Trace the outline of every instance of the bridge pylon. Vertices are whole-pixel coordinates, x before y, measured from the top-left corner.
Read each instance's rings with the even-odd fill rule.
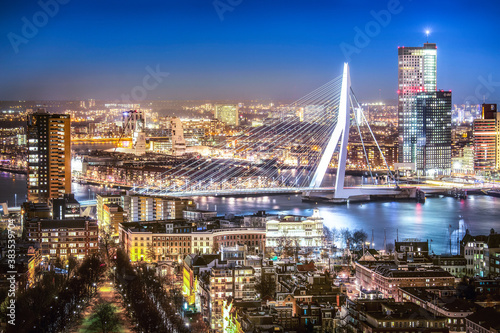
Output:
[[[341,89],[337,123],[325,149],[310,184],[310,188],[320,188],[324,177],[339,141],[341,142],[337,172],[336,176],[334,198],[348,198],[349,196],[347,192],[344,188],[345,170],[347,158],[347,147],[349,134],[350,120],[350,112],[351,106],[350,99],[351,83],[349,67],[348,63],[344,63]]]

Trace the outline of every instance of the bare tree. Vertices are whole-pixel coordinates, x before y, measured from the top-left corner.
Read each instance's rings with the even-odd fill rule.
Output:
[[[112,238],[112,234],[109,228],[103,228],[100,232],[100,237],[99,237],[101,253],[103,254],[106,261],[107,262],[109,262],[109,260],[116,252],[116,245],[113,240]]]
[[[146,258],[147,260],[152,262],[156,260],[156,253],[155,248],[152,243],[149,243],[146,252]]]
[[[215,241],[214,242],[212,248],[212,253],[218,253],[219,251],[219,243]]]
[[[68,273],[68,278],[71,274],[71,272],[75,270],[78,265],[78,263],[77,259],[73,256],[69,256],[66,262],[67,269]]]
[[[295,241],[289,237],[287,232],[285,230],[282,235],[278,238],[277,242],[278,244],[277,248],[279,252],[279,254],[283,257],[289,257],[294,255],[299,249],[299,245],[298,241]]]
[[[355,230],[352,236],[353,245],[358,249],[362,248],[362,244],[365,242],[368,237],[367,233],[364,230],[360,229],[359,230]]]
[[[340,235],[341,239],[344,244],[345,247],[349,247],[352,237],[351,231],[347,228],[344,228],[340,229]]]
[[[335,246],[335,242],[337,242],[339,240],[340,234],[339,230],[336,228],[334,227],[330,229],[331,236],[332,242],[333,244],[331,245]]]

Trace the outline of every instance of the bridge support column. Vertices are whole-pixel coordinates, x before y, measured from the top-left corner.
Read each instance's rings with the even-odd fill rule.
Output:
[[[347,146],[349,134],[350,118],[350,99],[351,83],[348,63],[344,63],[339,110],[337,123],[319,163],[310,185],[311,188],[317,188],[321,187],[322,182],[331,160],[334,152],[340,140],[341,142],[336,178],[334,198],[349,198],[344,187],[345,171],[347,156]]]

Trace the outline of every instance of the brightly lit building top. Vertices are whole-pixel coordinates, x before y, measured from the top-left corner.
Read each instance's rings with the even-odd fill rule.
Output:
[[[433,43],[426,43],[421,47],[398,47],[398,117],[399,143],[398,159],[400,163],[416,163],[417,155],[417,129],[419,121],[416,110],[416,96],[418,93],[433,92],[437,91],[437,46]]]

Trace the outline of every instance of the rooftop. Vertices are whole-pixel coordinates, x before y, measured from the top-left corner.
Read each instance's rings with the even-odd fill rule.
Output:
[[[423,268],[421,267],[417,269],[400,270],[397,266],[392,266],[380,265],[374,269],[374,272],[386,277],[398,278],[413,277],[449,277],[453,278],[453,276],[448,272],[440,268],[436,267]]]
[[[473,314],[467,317],[467,319],[487,329],[493,329],[500,330],[500,307],[493,308],[489,307],[490,308],[484,308],[477,311]]]
[[[121,227],[125,230],[129,230],[132,232],[140,232],[161,233],[166,233],[166,224],[174,224],[174,226],[181,226],[190,227],[193,225],[185,220],[181,219],[176,220],[157,221],[135,222],[128,222],[120,223]]]
[[[367,315],[380,321],[394,321],[394,319],[401,320],[409,320],[414,321],[423,319],[426,321],[430,321],[434,320],[440,321],[446,319],[443,317],[436,317],[432,314],[424,309],[415,304],[406,302],[406,303],[385,302],[381,301],[383,302],[378,302],[382,310],[366,311]]]
[[[35,223],[40,223],[40,229],[55,229],[66,228],[81,229],[85,229],[87,223],[92,224],[97,226],[97,221],[93,220],[89,218],[71,218],[73,219],[51,220],[40,220],[34,219],[29,222],[30,224]]]
[[[424,301],[432,302],[437,305],[442,309],[446,311],[453,312],[473,312],[478,306],[471,302],[464,299],[460,299],[453,296],[455,293],[455,289],[450,287],[434,287],[430,288],[426,287],[401,287],[400,289],[407,293],[412,295]],[[442,292],[447,292],[447,296],[441,297]]]

